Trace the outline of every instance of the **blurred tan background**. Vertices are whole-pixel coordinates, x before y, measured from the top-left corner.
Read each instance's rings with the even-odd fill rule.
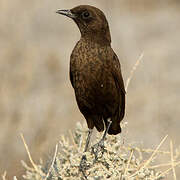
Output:
[[[127,101],[126,116],[124,120],[128,122],[128,125],[122,136],[127,143],[142,143],[144,147],[155,147],[167,133],[173,141],[176,148],[180,143],[179,133],[180,123],[179,119],[180,115],[180,1],[170,0],[116,0],[111,1],[107,0],[96,1],[68,0],[30,0],[15,0],[11,1],[5,0],[0,0],[0,117],[0,174],[7,170],[9,178],[15,175],[20,176],[23,172],[20,160],[26,160],[27,156],[22,142],[19,135],[22,131],[29,146],[33,158],[37,163],[40,157],[46,158],[52,150],[57,142],[61,134],[67,134],[68,131],[74,129],[77,121],[84,122],[84,119],[80,113],[75,102],[74,93],[69,80],[69,56],[75,44],[80,37],[79,31],[75,24],[67,18],[54,13],[58,9],[68,9],[81,4],[88,4],[96,6],[104,11],[109,22],[112,38],[112,45],[115,51],[121,60],[122,69],[125,82],[128,77],[131,69],[142,52],[144,52],[144,56],[134,75],[129,87],[127,95]]]

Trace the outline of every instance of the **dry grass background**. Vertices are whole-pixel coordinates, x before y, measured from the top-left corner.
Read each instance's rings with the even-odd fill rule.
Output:
[[[22,132],[26,139],[33,157],[36,161],[40,157],[47,156],[52,150],[59,139],[61,134],[67,134],[67,130],[73,130],[77,121],[83,122],[84,119],[77,108],[72,88],[68,78],[68,74],[69,56],[76,42],[79,38],[79,33],[75,24],[66,18],[55,14],[56,9],[62,8],[70,8],[77,5],[86,3],[97,6],[105,12],[111,28],[112,40],[113,48],[121,59],[122,69],[125,80],[129,75],[130,71],[136,60],[142,51],[144,52],[143,62],[139,66],[130,84],[127,96],[127,105],[126,116],[124,120],[128,122],[128,128],[124,130],[121,136],[124,142],[149,148],[156,146],[167,133],[172,140],[175,147],[178,147],[180,143],[179,132],[180,123],[178,120],[180,116],[179,92],[180,88],[180,77],[179,73],[180,61],[180,35],[179,31],[180,27],[180,5],[179,1],[171,0],[149,0],[145,1],[141,0],[99,1],[88,0],[85,2],[81,0],[74,1],[56,0],[52,1],[44,0],[35,1],[15,0],[11,1],[1,0],[0,5],[1,14],[0,19],[0,115],[0,175],[7,169],[9,179],[14,175],[19,176],[24,173],[20,160],[25,158],[26,153],[18,133]],[[177,177],[180,176],[179,170],[177,168]],[[169,143],[163,145],[169,148]]]
[[[114,136],[107,136],[105,143],[105,151],[103,155],[104,156],[100,155],[96,161],[91,148],[89,148],[87,152],[85,152],[87,159],[87,168],[83,173],[79,171],[79,163],[81,159],[86,141],[88,130],[85,124],[77,123],[75,132],[70,132],[68,139],[63,134],[59,141],[56,145],[54,154],[52,158],[45,162],[41,160],[37,165],[33,160],[27,144],[22,134],[21,135],[24,144],[30,161],[32,166],[28,166],[23,160],[22,163],[26,171],[22,177],[26,180],[65,180],[63,179],[72,180],[84,180],[82,179],[95,180],[107,179],[118,180],[158,180],[167,179],[167,176],[170,174],[171,179],[177,180],[176,169],[180,164],[180,149],[176,149],[174,150],[172,141],[170,141],[170,147],[168,151],[165,151],[160,149],[163,144],[167,139],[168,135],[166,135],[155,149],[145,149],[134,147],[130,144],[125,146],[120,135]],[[170,161],[158,164],[157,158],[161,157],[164,161],[170,155]],[[102,136],[102,133],[96,135],[96,144]],[[6,171],[2,176],[2,180],[6,180]],[[122,127],[126,129],[126,123],[122,123]],[[14,180],[18,180],[16,176],[14,176]],[[70,137],[72,142],[70,144]],[[147,159],[146,156],[150,156]]]

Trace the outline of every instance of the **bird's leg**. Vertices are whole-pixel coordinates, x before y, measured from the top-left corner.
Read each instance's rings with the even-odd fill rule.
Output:
[[[86,160],[87,161],[86,155],[83,155],[80,162],[79,169],[81,171],[86,178],[85,174],[85,171],[87,168]],[[90,140],[90,138],[92,134],[93,129],[89,129],[88,134],[86,141],[86,143],[85,147],[84,152],[86,152],[88,148]]]
[[[92,146],[92,152],[95,156],[95,162],[98,158],[98,153],[101,152],[101,156],[99,157],[102,157],[105,150],[104,147],[104,141],[108,131],[112,122],[111,120],[107,120],[108,122],[106,129],[100,141],[96,144]]]

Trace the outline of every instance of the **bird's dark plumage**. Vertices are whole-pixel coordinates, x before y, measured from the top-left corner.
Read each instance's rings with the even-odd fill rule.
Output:
[[[92,6],[86,5],[82,5],[69,10],[60,10],[56,12],[67,16],[72,18],[78,26],[81,33],[81,38],[77,43],[71,55],[70,60],[70,77],[71,83],[74,89],[77,102],[79,108],[81,112],[84,116],[87,122],[89,130],[96,127],[98,131],[104,131],[104,123],[107,127],[109,117],[112,122],[108,131],[108,134],[117,134],[121,132],[120,123],[124,116],[125,110],[125,91],[123,79],[121,74],[121,70],[120,63],[117,56],[111,47],[111,38],[108,23],[104,14],[102,11]]]

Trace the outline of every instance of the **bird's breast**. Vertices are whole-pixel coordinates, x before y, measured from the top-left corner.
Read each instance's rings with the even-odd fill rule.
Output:
[[[102,95],[103,95],[105,91],[107,94],[111,88],[112,90],[115,85],[114,84],[114,80],[112,80],[112,76],[110,68],[108,67],[107,56],[107,48],[105,47],[99,47],[99,45],[82,41],[79,41],[75,47],[71,55],[70,66],[71,72],[73,79],[75,92],[83,94],[96,94],[98,93]]]

